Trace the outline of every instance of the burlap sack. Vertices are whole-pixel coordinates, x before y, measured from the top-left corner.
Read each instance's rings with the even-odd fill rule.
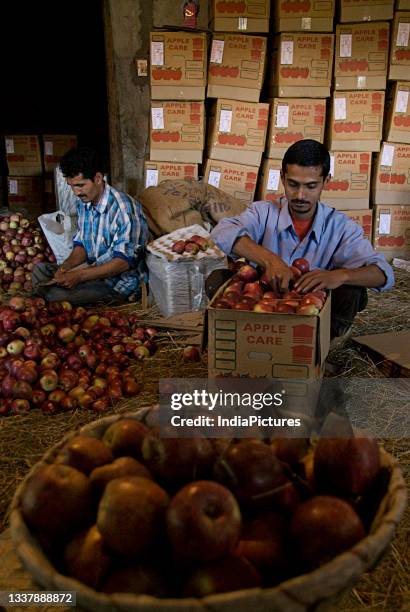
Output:
[[[157,236],[171,232],[175,230],[195,224],[203,225],[208,222],[214,225],[221,219],[239,214],[246,208],[246,204],[237,200],[228,194],[210,185],[193,180],[169,180],[161,182],[159,186],[146,188],[140,195],[139,199],[142,204],[151,232]]]

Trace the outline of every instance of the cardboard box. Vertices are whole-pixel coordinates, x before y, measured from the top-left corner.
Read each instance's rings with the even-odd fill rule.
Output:
[[[271,76],[269,91],[270,97],[301,97],[322,98],[329,96],[332,77],[334,45],[334,34],[290,33],[275,37],[274,42]]]
[[[322,195],[322,202],[339,210],[353,210],[369,208],[370,183],[371,175],[371,160],[372,156],[370,152],[341,151],[331,151],[331,178],[324,188]]]
[[[340,0],[340,17],[339,21],[342,23],[360,21],[364,22],[391,19],[393,19],[394,4],[394,0]]]
[[[150,158],[155,161],[201,163],[204,146],[205,118],[204,103],[197,101],[193,102],[171,101],[151,101],[150,143]]]
[[[372,198],[374,204],[391,204],[410,205],[410,145],[390,143],[383,142],[381,150],[376,159],[373,173],[372,188]]]
[[[365,24],[338,25],[336,29],[336,37],[334,83],[336,89],[342,90],[385,89],[386,85],[388,66],[389,40],[389,22],[378,22]]]
[[[284,315],[277,313],[260,313],[212,308],[212,301],[207,311],[208,319],[208,374],[210,378],[224,374],[243,375],[254,377],[307,379],[320,377],[323,364],[329,351],[330,337],[330,315],[331,305],[329,296],[318,316]],[[224,286],[217,293],[213,301],[223,292]]]
[[[208,157],[214,160],[223,160],[245,165],[260,166],[262,155],[265,148],[268,123],[269,105],[264,103],[243,102],[225,99],[218,99],[211,112],[208,130]]]
[[[373,211],[369,209],[365,209],[363,210],[343,210],[342,212],[361,226],[363,230],[364,237],[370,241],[372,240],[372,223]]]
[[[394,85],[393,97],[387,111],[387,115],[384,128],[384,140],[392,142],[410,144],[410,106],[409,102],[410,90],[410,82],[395,82]]]
[[[6,156],[9,175],[18,176],[38,176],[42,174],[42,169],[40,145],[38,136],[34,135],[6,135],[5,140]]]
[[[396,0],[396,10],[404,10],[402,11],[410,10],[410,0]]]
[[[335,9],[335,0],[327,0],[316,2],[311,2],[303,0],[275,0],[274,7],[274,20],[276,32],[294,32],[301,31],[324,32],[333,32],[333,21]]]
[[[194,8],[189,1],[183,3],[167,1],[167,2],[156,2],[152,5],[154,10],[150,11],[152,15],[153,23],[153,28],[161,28],[165,29],[170,28],[178,29],[185,28],[196,28],[204,31],[208,28],[209,16],[209,11],[208,2],[200,2],[199,10],[195,16],[195,11],[191,11],[191,16],[194,12],[193,18],[188,15],[190,8]],[[189,9],[184,11],[184,8]]]
[[[203,181],[228,193],[243,203],[249,204],[253,202],[256,188],[258,173],[258,167],[249,166],[240,164],[208,159],[205,164]]]
[[[272,102],[270,110],[268,135],[266,149],[266,153],[267,157],[275,159],[281,158],[284,154],[289,146],[298,141],[305,139],[314,139],[323,143],[324,136],[326,107],[326,100],[322,99],[300,98],[296,99],[286,98],[274,98]]]
[[[267,42],[265,37],[234,34],[218,34],[213,36],[208,73],[207,97],[233,99],[242,101],[259,102],[260,92],[263,84]]]
[[[42,178],[29,176],[28,177],[16,176],[8,176],[8,208],[14,212],[27,212],[31,217],[36,217],[42,213]]]
[[[409,258],[410,254],[410,206],[386,205],[377,205],[375,209],[375,219],[374,226],[373,245],[376,251],[382,252],[389,261],[396,257]]]
[[[257,200],[263,200],[276,201],[278,197],[283,193],[283,188],[280,176],[282,161],[278,159],[264,159],[262,163],[260,176],[258,181]]]
[[[269,32],[270,0],[211,0],[210,5],[210,29],[217,32],[239,32],[260,33]]]
[[[391,80],[409,80],[410,58],[410,12],[397,12],[394,18],[392,30],[390,52],[390,61],[388,78]]]
[[[352,338],[353,342],[356,342],[366,349],[377,366],[386,378],[410,378],[410,330],[405,330],[361,336]]]
[[[165,180],[177,180],[198,179],[198,164],[161,162],[146,161],[144,164],[144,186],[145,188],[158,185]]]
[[[385,95],[385,91],[354,91],[338,92],[334,91],[331,108],[330,128],[328,134],[328,149],[339,151],[379,151],[382,136],[383,116]]]
[[[71,149],[77,146],[77,135],[42,135],[43,145],[43,151],[44,171],[47,173],[52,172],[64,154]]]
[[[150,72],[151,98],[155,100],[176,100],[180,99],[189,100],[204,100],[207,74],[207,43],[206,34],[181,31],[174,32],[151,32],[150,39]]]

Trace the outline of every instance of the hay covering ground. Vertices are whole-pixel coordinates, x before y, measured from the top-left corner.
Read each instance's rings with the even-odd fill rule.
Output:
[[[0,420],[0,532],[7,526],[7,510],[16,487],[34,463],[39,460],[46,450],[57,442],[67,433],[96,418],[94,413],[81,410],[50,417],[35,409],[30,415],[4,418]],[[355,588],[344,595],[335,609],[342,612],[362,610],[383,610],[390,612],[410,610],[410,559],[409,550],[410,510],[408,509],[389,550],[376,568],[363,576]],[[181,347],[184,342],[184,336],[163,332],[160,349],[153,358],[134,366],[137,377],[143,384],[143,389],[138,397],[121,401],[112,407],[111,413],[120,413],[156,403],[158,398],[158,380],[162,377],[190,377],[205,378],[207,374],[206,355],[200,363],[184,364],[181,358]],[[396,270],[396,288],[387,294],[369,293],[368,308],[357,316],[353,330],[353,336],[402,330],[410,327],[410,273]],[[381,373],[374,361],[365,353],[360,351],[350,340],[345,346],[330,353],[328,360],[340,368],[337,377],[382,377]],[[382,441],[386,449],[399,459],[408,484],[410,484],[410,443],[408,439]],[[147,311],[140,310],[141,319],[152,318],[158,312],[154,308]],[[125,309],[138,309],[138,306],[126,306]]]

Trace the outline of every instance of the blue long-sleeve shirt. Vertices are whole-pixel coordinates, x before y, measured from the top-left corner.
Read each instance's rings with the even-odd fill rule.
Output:
[[[391,289],[394,284],[394,276],[392,268],[387,262],[383,254],[376,252],[369,241],[363,237],[363,230],[358,224],[341,212],[319,202],[312,226],[301,242],[293,226],[286,198],[282,197],[276,202],[256,201],[238,216],[222,219],[213,230],[211,236],[215,243],[228,255],[233,255],[232,251],[235,241],[242,236],[247,236],[260,245],[275,253],[289,266],[294,259],[302,257],[309,261],[311,270],[318,269],[330,270],[343,268],[352,269],[372,264],[377,265],[387,277],[384,285],[376,289],[380,291]]]

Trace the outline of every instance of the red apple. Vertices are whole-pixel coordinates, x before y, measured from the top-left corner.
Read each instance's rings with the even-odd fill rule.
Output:
[[[11,414],[15,415],[22,414],[27,414],[30,410],[30,404],[28,400],[26,399],[22,399],[18,398],[13,400],[10,405],[10,410]]]
[[[246,283],[250,283],[255,281],[257,280],[259,275],[258,274],[257,270],[252,266],[247,264],[244,264],[238,271],[236,275],[236,278]]]
[[[281,302],[276,306],[276,312],[278,313],[287,314],[291,314],[295,313],[295,308],[287,303]]]
[[[292,262],[292,266],[296,268],[303,274],[307,273],[310,269],[310,265],[308,261],[304,258],[297,258]]]
[[[311,316],[315,316],[319,314],[319,310],[316,306],[312,304],[307,304],[309,305],[302,305],[297,309],[296,313],[299,315]]]
[[[186,558],[203,562],[210,561],[227,555],[233,552],[239,539],[241,528],[241,513],[237,502],[229,490],[215,482],[209,481],[195,481],[180,489],[171,501],[166,514],[167,531],[170,542],[177,553]]]
[[[262,300],[256,304],[253,309],[254,312],[269,313],[275,312],[276,308],[274,304],[273,304],[268,301]]]
[[[182,354],[183,360],[183,361],[188,362],[198,362],[201,360],[201,356],[199,351],[197,347],[191,346],[186,346],[183,350]]]

